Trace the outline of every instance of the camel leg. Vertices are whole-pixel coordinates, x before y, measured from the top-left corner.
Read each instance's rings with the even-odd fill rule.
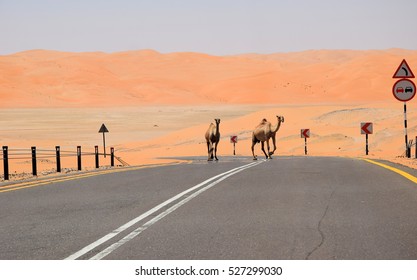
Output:
[[[273,155],[276,150],[276,140],[275,136],[272,137],[273,147],[273,151],[269,153],[270,156]]]
[[[213,150],[211,143],[212,142],[207,142],[208,152],[208,161],[211,161],[213,158],[212,152]]]
[[[267,148],[268,154],[267,159],[271,159],[270,147],[269,140],[269,138],[266,142],[267,144]]]
[[[217,154],[217,150],[218,142],[215,142],[214,147],[214,157],[216,161],[218,161]]]
[[[264,141],[262,141],[261,144],[261,148],[263,152],[266,157],[267,160],[268,158],[268,156],[266,152],[265,153],[264,145]]]
[[[251,148],[253,156],[253,160],[257,160],[257,158],[254,153],[254,146],[256,145],[256,141],[253,141],[252,144]]]

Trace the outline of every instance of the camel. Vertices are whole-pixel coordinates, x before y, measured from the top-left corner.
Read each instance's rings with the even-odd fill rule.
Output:
[[[273,155],[276,149],[276,134],[284,120],[284,116],[277,116],[277,124],[273,127],[270,122],[265,119],[263,119],[259,125],[254,129],[252,136],[252,146],[251,148],[253,156],[253,160],[257,160],[257,156],[255,156],[254,151],[254,147],[257,143],[261,142],[261,148],[267,159],[271,159],[271,155]],[[274,147],[273,151],[270,151],[269,139],[272,138],[273,145]],[[264,145],[265,141],[267,144],[267,149],[268,153],[265,152]]]
[[[218,161],[217,154],[217,147],[220,139],[220,135],[219,130],[220,119],[215,119],[215,124],[211,123],[205,134],[206,142],[207,142],[208,154],[208,161],[212,161],[214,157],[216,161]],[[213,154],[214,151],[214,155]]]

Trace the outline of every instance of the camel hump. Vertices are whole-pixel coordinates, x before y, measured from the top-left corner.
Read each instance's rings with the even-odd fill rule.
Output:
[[[257,128],[261,128],[265,126],[266,125],[270,124],[266,119],[262,119],[262,121],[255,127]]]

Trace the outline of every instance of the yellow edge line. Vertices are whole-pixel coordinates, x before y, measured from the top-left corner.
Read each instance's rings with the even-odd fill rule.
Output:
[[[370,163],[374,164],[392,171],[406,178],[416,184],[417,184],[417,177],[414,176],[408,173],[397,168],[392,167],[388,165],[378,162],[373,160],[361,158],[361,159]]]
[[[56,183],[85,178],[107,174],[123,172],[132,171],[148,168],[160,167],[164,166],[177,165],[183,162],[177,162],[175,163],[168,163],[162,164],[146,165],[135,167],[125,168],[110,170],[98,171],[89,173],[72,175],[62,178],[45,179],[40,181],[28,182],[14,184],[0,187],[0,193],[13,191],[23,189],[35,187],[45,185],[52,183]],[[190,160],[185,163],[190,164]]]

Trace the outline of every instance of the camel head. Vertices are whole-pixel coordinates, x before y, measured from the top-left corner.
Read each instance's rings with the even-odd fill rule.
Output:
[[[220,122],[220,119],[215,119],[216,124],[217,126]]]
[[[280,116],[278,115],[276,116],[278,119],[278,121],[283,123],[284,121],[284,116]]]

